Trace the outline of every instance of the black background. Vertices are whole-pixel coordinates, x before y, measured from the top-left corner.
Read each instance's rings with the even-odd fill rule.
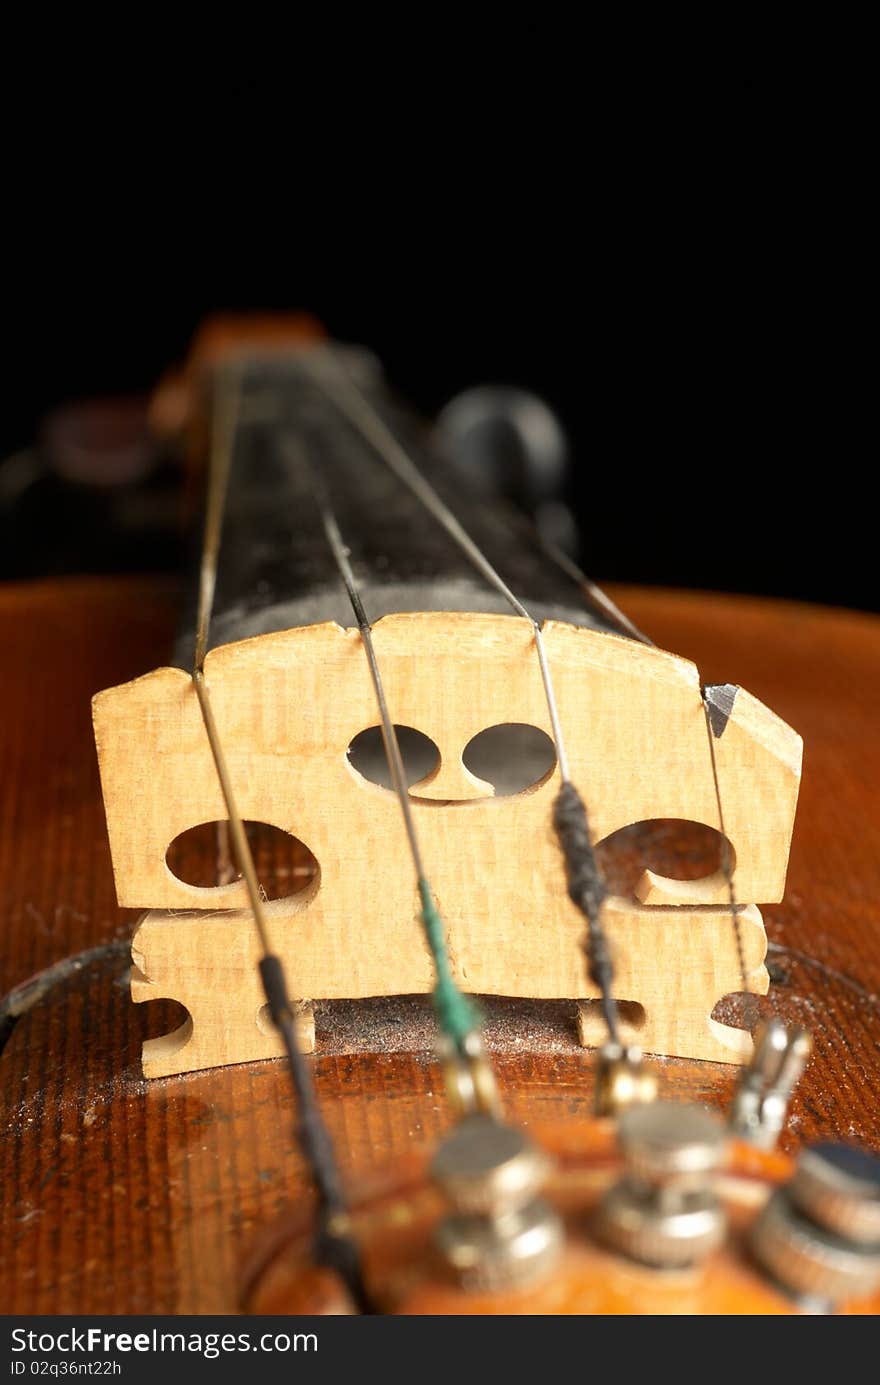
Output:
[[[4,452],[25,444],[48,407],[79,395],[148,389],[209,310],[307,307],[337,336],[372,346],[396,385],[429,415],[468,384],[490,381],[518,382],[542,394],[558,411],[574,445],[571,495],[582,527],[584,565],[594,577],[786,595],[874,609],[880,602],[874,547],[874,458],[865,244],[869,182],[850,119],[821,82],[787,88],[743,70],[699,81],[617,70],[612,78],[573,56],[565,33],[539,34],[526,26],[517,44],[488,63],[485,46],[468,59],[419,61],[389,89],[350,43],[329,87],[302,82],[309,52],[298,48],[293,77],[252,48],[243,72],[195,73],[182,65],[104,71],[88,83],[54,70],[16,113],[4,295],[8,366],[0,429]]]

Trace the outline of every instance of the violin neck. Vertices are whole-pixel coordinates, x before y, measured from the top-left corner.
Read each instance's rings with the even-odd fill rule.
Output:
[[[217,584],[209,648],[250,637],[327,621],[351,625],[351,611],[320,522],[315,492],[316,481],[329,500],[349,545],[371,622],[394,612],[451,611],[509,614],[505,598],[484,581],[452,539],[384,461],[374,442],[342,414],[292,355],[248,366],[243,375],[217,568]],[[542,545],[529,522],[503,500],[485,493],[437,450],[425,425],[393,397],[369,354],[349,351],[345,356],[347,370],[374,417],[415,462],[453,513],[459,516],[491,563],[520,594],[538,620],[551,617],[596,629],[615,630],[614,624],[587,605],[577,583]],[[197,589],[193,582],[173,662],[190,668]]]

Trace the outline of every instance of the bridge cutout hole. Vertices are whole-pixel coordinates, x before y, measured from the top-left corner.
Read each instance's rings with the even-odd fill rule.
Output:
[[[243,825],[253,854],[257,877],[267,901],[315,894],[320,880],[320,868],[316,857],[302,841],[286,831],[260,821],[246,820]],[[241,879],[234,860],[230,826],[226,819],[198,824],[177,835],[166,851],[166,864],[173,875],[184,884],[201,889],[225,888]]]
[[[498,797],[512,796],[538,786],[550,776],[555,768],[557,760],[554,744],[549,735],[539,727],[523,723],[503,723],[488,727],[473,737],[464,749],[462,760],[468,771],[479,779],[492,784]]]
[[[656,818],[637,822],[617,830],[595,845],[596,856],[610,893],[631,898],[646,869],[668,879],[683,881],[696,881],[713,876],[723,868],[723,836],[717,829],[692,820]],[[735,852],[728,842],[730,868],[735,868]]]
[[[283,1039],[272,1018],[270,1004],[264,1003],[258,1009],[256,1013],[256,1025],[261,1034],[267,1037],[276,1038],[280,1044]],[[314,1018],[309,1007],[298,1007],[294,1002],[293,1011],[298,1027],[303,1029],[314,1028]],[[300,1038],[302,1043],[303,1036],[301,1033]]]
[[[261,1034],[268,1037],[280,1037],[279,1032],[274,1024],[271,1015],[271,1008],[268,1003],[264,1003],[259,1008],[256,1015],[256,1025]]]
[[[347,751],[348,762],[363,778],[383,788],[393,789],[393,782],[387,760],[381,728],[376,726],[361,731],[351,742]],[[394,725],[408,787],[425,779],[437,769],[440,763],[440,752],[433,740],[415,728],[403,725]]]
[[[150,1035],[143,1040],[142,1053],[145,1062],[167,1060],[179,1052],[190,1042],[193,1032],[193,1017],[180,1002],[158,999],[154,1001],[141,1002],[148,1015],[147,1032],[161,1025],[165,1032]]]
[[[759,1023],[772,1017],[774,1012],[772,1002],[768,996],[749,992],[738,991],[727,993],[717,1001],[711,1012],[711,1020],[714,1026],[720,1025],[752,1034]]]
[[[642,1004],[634,1001],[618,1000],[616,1003],[619,1021],[626,1029],[637,1033],[643,1029],[646,1021],[646,1011]],[[591,1027],[600,1026],[604,1040],[606,1028],[601,999],[578,1000],[583,1020]]]

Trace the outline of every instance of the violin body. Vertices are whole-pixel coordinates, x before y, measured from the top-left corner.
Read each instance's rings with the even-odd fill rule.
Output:
[[[289,1208],[308,1212],[307,1179],[293,1136],[293,1098],[283,1063],[261,1060],[145,1082],[140,1068],[143,1042],[173,1032],[183,1017],[172,1001],[132,1006],[124,949],[117,945],[70,977],[19,1018],[3,1051],[2,1231],[0,1302],[7,1313],[230,1312],[243,1302],[242,1267],[262,1229]],[[875,691],[880,673],[880,625],[868,616],[739,598],[630,591],[620,594],[631,616],[663,645],[696,663],[706,683],[737,680],[803,735],[807,751],[785,899],[765,909],[772,983],[763,1007],[812,1031],[815,1052],[796,1091],[782,1144],[789,1153],[811,1139],[838,1140],[880,1149],[876,1095],[880,1085],[880,938],[876,903],[880,889],[880,824],[875,789],[880,773]],[[180,597],[176,586],[129,579],[22,584],[0,591],[0,636],[4,653],[0,731],[0,898],[2,974],[9,986],[64,957],[131,936],[137,914],[117,905],[89,712],[90,697],[166,662]],[[355,1186],[419,1148],[434,1146],[451,1121],[427,1021],[395,1042],[395,1003],[363,1000],[359,1014],[317,1015],[316,1087],[347,1179]],[[524,1002],[516,1015],[489,1010],[488,1037],[508,1118],[563,1126],[576,1144],[592,1121],[593,1068],[569,1014],[552,1003]],[[667,1058],[656,1062],[663,1094],[722,1108],[736,1081],[730,1066]],[[715,1009],[720,1023],[743,1023],[738,1000],[729,997]],[[361,1025],[372,1024],[378,1042],[365,1053]]]

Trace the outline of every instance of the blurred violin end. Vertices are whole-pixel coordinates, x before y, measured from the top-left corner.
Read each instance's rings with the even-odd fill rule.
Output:
[[[765,1268],[757,1252],[766,1240],[766,1210],[798,1182],[794,1163],[777,1150],[767,1151],[704,1129],[714,1122],[701,1108],[658,1103],[644,1104],[617,1146],[613,1123],[599,1120],[576,1128],[556,1126],[537,1132],[536,1139],[553,1164],[543,1192],[565,1230],[559,1255],[542,1263],[532,1278],[489,1289],[459,1273],[443,1256],[439,1236],[447,1208],[442,1189],[430,1178],[427,1156],[414,1156],[393,1174],[363,1184],[351,1201],[351,1227],[361,1253],[368,1292],[378,1312],[395,1315],[784,1315],[833,1311],[869,1316],[880,1310],[880,1270],[852,1280],[854,1292],[840,1302],[793,1292]],[[283,1219],[267,1232],[242,1284],[241,1309],[250,1314],[340,1312],[345,1291],[312,1264],[313,1235],[308,1218],[301,1215]],[[675,1151],[658,1125],[673,1120],[681,1138]],[[709,1229],[707,1219],[707,1188],[718,1203]],[[651,1180],[663,1194],[652,1202]]]
[[[304,312],[285,313],[252,312],[233,314],[216,314],[204,319],[192,342],[187,362],[187,370],[210,370],[228,358],[251,352],[267,355],[275,351],[285,353],[318,345],[326,340],[326,332],[316,317]]]
[[[157,385],[150,403],[150,424],[156,436],[170,440],[179,439],[198,417],[200,406],[199,395],[205,381],[215,369],[249,354],[257,354],[263,358],[279,354],[284,355],[318,346],[326,340],[326,332],[318,320],[307,313],[267,313],[217,314],[204,319],[193,339],[185,363],[165,373]]]

